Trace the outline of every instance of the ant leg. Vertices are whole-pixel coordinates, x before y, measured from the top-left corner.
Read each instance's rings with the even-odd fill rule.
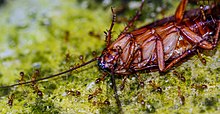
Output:
[[[116,15],[113,9],[114,8],[111,8],[112,14],[112,22],[110,27],[108,31],[107,29],[107,33],[106,31],[104,32],[106,36],[105,41],[106,39],[106,47],[108,47],[111,43],[111,39],[112,35],[110,34],[112,34],[112,30],[115,22],[116,20]]]
[[[195,51],[197,51],[198,57],[199,59],[203,65],[206,65],[206,61],[202,56],[198,49]]]
[[[135,16],[128,22],[127,26],[126,26],[121,34],[127,32],[130,27],[133,26],[134,22],[140,17],[141,13],[144,3],[145,0],[142,0],[142,2],[139,10],[137,11]]]
[[[117,91],[117,89],[115,81],[114,75],[112,72],[111,77],[111,79],[113,87],[114,92],[117,105],[119,109],[120,114],[122,111],[121,101],[120,101]]]
[[[182,0],[177,8],[176,12],[175,13],[175,17],[176,21],[178,24],[182,21],[184,14],[185,9],[188,2],[188,0]]]

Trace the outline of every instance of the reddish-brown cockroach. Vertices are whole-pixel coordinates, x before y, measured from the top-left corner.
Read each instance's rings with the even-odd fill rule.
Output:
[[[189,0],[182,0],[176,10],[175,15],[155,22],[142,27],[132,31],[129,30],[135,21],[139,18],[141,10],[145,1],[143,0],[140,9],[133,18],[129,21],[127,25],[118,37],[114,42],[111,41],[112,37],[112,31],[116,17],[114,12],[112,9],[113,15],[113,20],[109,29],[106,33],[106,47],[100,56],[94,58],[88,62],[84,62],[80,65],[75,66],[68,70],[44,78],[32,80],[27,82],[6,86],[0,88],[6,88],[24,84],[30,83],[34,84],[39,81],[55,77],[77,69],[87,65],[95,61],[98,61],[98,66],[106,73],[110,74],[116,101],[119,108],[121,111],[121,104],[117,92],[115,81],[115,76],[125,76],[131,74],[135,74],[140,71],[146,70],[153,69],[159,70],[161,72],[165,72],[173,66],[184,58],[191,54],[198,49],[202,49],[211,50],[216,47],[219,38],[220,24],[220,8],[218,4],[203,7],[202,5],[199,9],[191,10],[185,13],[185,8]],[[88,98],[88,100],[92,99],[93,95],[92,93]]]

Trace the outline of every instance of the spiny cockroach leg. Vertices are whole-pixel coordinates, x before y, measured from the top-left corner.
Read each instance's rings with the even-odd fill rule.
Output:
[[[164,72],[171,68],[173,66],[177,63],[182,59],[186,57],[188,55],[193,52],[193,50],[189,50],[185,52],[180,56],[172,61],[166,66],[164,70],[161,70]]]
[[[158,62],[159,70],[162,71],[163,71],[165,67],[164,52],[164,48],[163,43],[159,35],[158,36],[157,33],[152,33],[157,35],[156,36],[157,37],[156,42],[156,47]]]
[[[217,22],[216,20],[217,26],[216,34],[214,36],[214,40],[213,47],[216,47],[217,45],[218,40],[219,40],[220,26],[220,21],[218,20]]]
[[[114,8],[111,8],[112,14],[112,22],[110,27],[108,31],[107,29],[107,32],[104,32],[106,36],[106,40],[105,38],[106,42],[106,47],[108,47],[111,43],[111,39],[112,35],[110,34],[112,34],[112,30],[115,22],[116,20],[116,15],[113,9]]]
[[[138,20],[141,14],[141,10],[142,11],[145,0],[142,0],[142,2],[139,10],[137,11],[135,16],[128,22],[127,26],[126,26],[121,34],[124,33],[126,33],[128,31],[130,27],[132,27],[135,21]]]
[[[206,65],[206,61],[202,56],[198,49],[197,50],[197,54],[199,59],[203,65]]]
[[[177,9],[175,14],[175,18],[177,23],[180,24],[183,18],[185,9],[188,2],[188,0],[181,0],[181,1]]]
[[[14,93],[9,96],[8,97],[8,103],[7,103],[11,108],[13,105],[13,101],[15,96]]]
[[[123,112],[120,99],[119,98],[117,91],[117,87],[115,81],[114,75],[112,72],[111,77],[111,79],[114,92],[117,106],[118,106],[120,114],[121,113]]]
[[[179,86],[178,87],[178,95],[180,99],[180,104],[183,105],[185,104],[185,97],[183,96]]]

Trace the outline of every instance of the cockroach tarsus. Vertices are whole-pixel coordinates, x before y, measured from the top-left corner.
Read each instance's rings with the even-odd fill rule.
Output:
[[[116,15],[112,9],[113,16],[112,17],[112,22],[108,31],[105,32],[106,36],[106,47],[103,51],[101,55],[79,65],[77,65],[68,70],[43,78],[39,79],[33,79],[30,81],[7,86],[2,86],[1,88],[7,88],[19,85],[32,83],[33,86],[38,82],[64,74],[85,66],[95,61],[98,61],[98,65],[100,69],[106,72],[104,77],[96,80],[97,83],[103,80],[109,74],[112,82],[117,106],[118,106],[120,112],[122,112],[122,106],[117,93],[117,89],[115,81],[115,77],[133,74],[140,71],[152,69],[156,69],[161,72],[166,72],[177,63],[190,54],[198,49],[202,49],[211,50],[216,47],[218,42],[219,36],[220,27],[219,12],[214,15],[214,11],[220,11],[218,4],[208,7],[201,7],[197,9],[186,12],[185,11],[188,0],[182,0],[177,8],[174,16],[157,21],[154,23],[144,26],[130,32],[129,29],[139,17],[145,0],[143,0],[140,8],[134,17],[129,21],[127,25],[118,37],[113,43],[112,40],[112,31],[115,21]],[[88,100],[92,100],[93,96],[98,94],[100,92],[95,92],[88,96]],[[151,84],[157,91],[161,93],[162,89],[154,84]],[[39,89],[34,88],[39,92]],[[197,11],[198,15],[194,13]]]

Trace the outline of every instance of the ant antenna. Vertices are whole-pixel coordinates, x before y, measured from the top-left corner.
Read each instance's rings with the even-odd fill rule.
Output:
[[[56,74],[48,76],[49,77],[46,77],[30,81],[19,83],[7,86],[1,86],[0,89],[4,89],[16,86],[20,85],[27,84],[35,82],[35,83],[40,81],[52,78],[57,77],[61,75],[72,71],[87,65],[97,60],[98,58],[99,57],[95,58],[94,58],[89,61],[84,63],[80,65],[78,65],[74,67],[73,67],[70,69]]]

